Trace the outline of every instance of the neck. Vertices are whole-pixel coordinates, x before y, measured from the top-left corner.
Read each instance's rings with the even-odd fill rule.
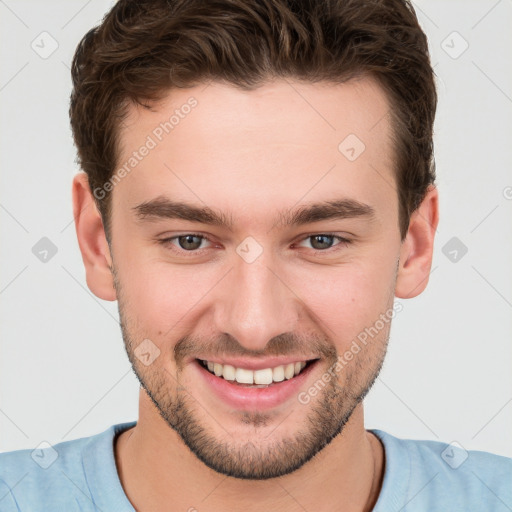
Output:
[[[382,482],[384,453],[381,443],[375,436],[364,429],[362,404],[358,405],[341,433],[311,460],[293,473],[277,478],[265,480],[250,480],[238,479],[220,474],[207,467],[191,452],[175,431],[168,426],[151,405],[141,400],[140,416],[136,426],[120,435],[115,444],[115,457],[120,479],[127,497],[137,511],[150,510],[168,510],[168,504],[173,503],[173,510],[206,510],[213,512],[242,509],[247,512],[277,509],[283,512],[295,512],[299,510],[315,510],[329,511],[340,510],[340,503],[344,512],[371,511],[377,500]]]

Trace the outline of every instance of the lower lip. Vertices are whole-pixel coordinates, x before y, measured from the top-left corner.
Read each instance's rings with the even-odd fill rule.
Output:
[[[198,371],[201,377],[219,398],[230,406],[238,410],[248,411],[251,410],[267,410],[278,406],[293,397],[297,396],[309,375],[316,366],[319,361],[317,360],[309,364],[296,376],[291,379],[270,385],[265,388],[261,388],[240,386],[215,375],[209,372],[198,360],[194,360],[193,365]]]

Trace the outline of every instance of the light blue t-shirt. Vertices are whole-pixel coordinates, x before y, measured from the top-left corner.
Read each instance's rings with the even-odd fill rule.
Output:
[[[370,430],[382,441],[385,451],[385,468],[382,488],[374,512],[456,512],[463,511],[512,512],[512,459],[480,451],[466,451],[456,445],[433,441],[401,439],[380,430]],[[116,435],[137,423],[129,422],[112,426],[100,434],[33,450],[18,450],[0,454],[0,512],[135,512],[126,496],[119,479],[114,458],[113,443]]]

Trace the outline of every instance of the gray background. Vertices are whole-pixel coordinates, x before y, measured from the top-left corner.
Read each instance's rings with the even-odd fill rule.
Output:
[[[512,456],[512,150],[512,74],[510,65],[512,54],[512,0],[454,1],[415,1],[419,19],[430,40],[432,57],[438,79],[440,101],[436,125],[435,144],[441,215],[430,282],[425,292],[416,299],[402,301],[403,311],[394,319],[388,357],[377,383],[366,400],[366,427],[382,429],[400,437],[460,442],[461,446]],[[69,67],[76,45],[88,29],[97,24],[113,3],[102,0],[30,2],[0,1],[0,75],[1,131],[0,218],[1,240],[0,283],[0,451],[35,447],[44,440],[53,443],[103,432],[110,424],[137,419],[138,385],[123,349],[116,304],[99,300],[88,291],[74,228],[71,201],[71,180],[77,169],[68,118],[68,102],[71,84]],[[44,246],[46,236],[58,251],[41,262]]]

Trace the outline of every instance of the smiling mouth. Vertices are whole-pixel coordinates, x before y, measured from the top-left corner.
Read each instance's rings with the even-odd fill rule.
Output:
[[[315,363],[319,359],[314,359],[306,361],[294,362],[284,365],[280,365],[275,367],[256,370],[241,368],[226,364],[197,359],[197,362],[210,373],[217,377],[239,386],[257,388],[266,388],[294,378],[302,373],[303,370]]]

